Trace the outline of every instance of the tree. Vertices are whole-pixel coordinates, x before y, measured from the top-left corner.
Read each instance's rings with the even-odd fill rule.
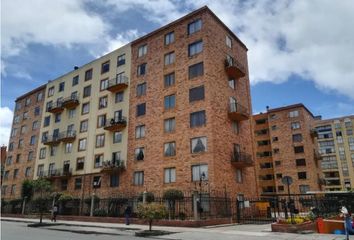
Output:
[[[40,224],[42,223],[43,215],[44,211],[48,210],[48,201],[50,198],[50,194],[52,190],[52,186],[50,182],[44,179],[40,178],[36,180],[33,180],[33,184],[34,202],[36,207],[40,214]]]
[[[138,207],[138,214],[139,218],[147,220],[149,224],[149,231],[153,230],[152,229],[152,226],[153,220],[157,220],[165,218],[167,214],[165,206],[161,204],[153,203],[149,203],[145,204],[139,204]]]
[[[33,182],[34,181],[30,180],[27,179],[23,181],[22,186],[21,193],[21,197],[24,201],[25,197],[28,201],[29,200],[32,198],[33,194]]]

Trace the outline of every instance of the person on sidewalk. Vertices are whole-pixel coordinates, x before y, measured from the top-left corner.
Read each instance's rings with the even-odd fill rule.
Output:
[[[52,217],[51,221],[54,222],[52,221],[56,222],[56,218],[58,213],[58,209],[57,205],[54,205],[52,211]]]
[[[126,225],[130,225],[130,217],[132,213],[132,210],[130,206],[127,206],[124,212],[125,218],[125,223]]]

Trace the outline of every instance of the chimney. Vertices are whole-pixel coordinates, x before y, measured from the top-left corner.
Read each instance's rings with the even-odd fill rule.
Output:
[[[74,66],[74,70],[76,70],[80,68],[78,66]]]

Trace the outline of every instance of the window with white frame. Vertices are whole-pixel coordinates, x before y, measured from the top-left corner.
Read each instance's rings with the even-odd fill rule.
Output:
[[[135,131],[135,135],[136,139],[142,138],[145,137],[145,125],[140,125],[136,127]]]
[[[133,180],[133,184],[136,185],[143,185],[144,183],[144,172],[142,171],[136,171],[135,173],[134,171]]]
[[[169,143],[165,143],[164,146],[164,156],[175,156],[176,154],[176,143],[174,142],[167,142]]]
[[[206,164],[199,164],[201,165],[196,165],[192,166],[192,181],[201,181],[208,180],[208,165]]]
[[[164,171],[164,183],[171,183],[176,182],[176,169],[174,168],[165,168]]]
[[[145,44],[141,46],[138,48],[138,57],[141,57],[147,54],[147,44]]]
[[[191,139],[191,153],[199,153],[206,152],[207,150],[207,137],[196,137]]]

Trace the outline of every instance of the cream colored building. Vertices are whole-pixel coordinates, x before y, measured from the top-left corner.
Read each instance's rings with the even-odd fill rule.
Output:
[[[127,124],[129,113],[129,85],[131,50],[130,45],[126,45],[83,66],[77,67],[72,71],[52,81],[48,82],[44,108],[42,116],[42,125],[40,133],[41,142],[38,146],[35,168],[34,178],[41,176],[54,180],[59,179],[56,186],[61,190],[68,190],[68,178],[73,179],[77,176],[101,172],[103,166],[110,165],[124,165],[127,158],[127,145],[128,133]],[[76,189],[80,188],[84,181],[77,178],[74,184]],[[96,184],[100,184],[98,179]]]
[[[324,177],[326,183],[325,190],[330,191],[354,189],[354,136],[353,132],[354,126],[354,116],[348,116],[344,117],[334,119],[322,120],[317,122],[316,127],[318,135],[318,140],[319,150],[322,157],[321,165]]]

